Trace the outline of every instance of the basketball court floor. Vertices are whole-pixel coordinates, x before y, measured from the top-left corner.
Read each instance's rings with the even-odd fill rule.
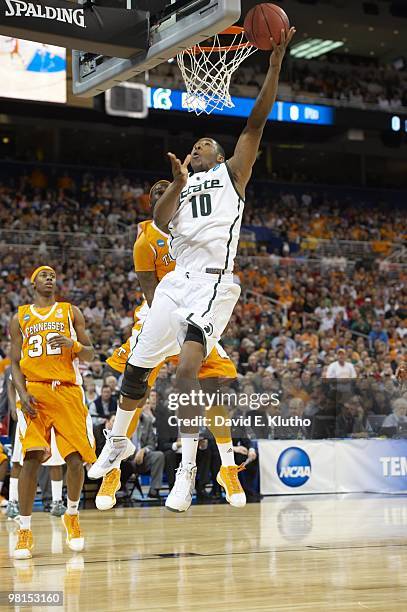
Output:
[[[191,610],[232,611],[350,611],[365,610],[389,612],[407,610],[407,504],[404,496],[354,495],[274,497],[238,510],[225,505],[194,506],[185,514],[172,514],[163,507],[117,509],[102,514],[95,510],[81,511],[81,521],[87,540],[86,550],[81,554],[74,554],[66,548],[60,519],[41,513],[34,513],[35,558],[28,561],[13,561],[9,556],[16,539],[16,524],[0,516],[0,591],[61,590],[64,597],[63,610],[70,611],[187,611]],[[37,606],[35,610],[51,609]]]

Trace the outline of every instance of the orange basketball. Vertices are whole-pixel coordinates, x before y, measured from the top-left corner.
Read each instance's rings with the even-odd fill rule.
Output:
[[[289,20],[287,14],[279,6],[269,3],[263,3],[255,6],[247,13],[244,22],[244,28],[245,34],[250,43],[262,50],[272,50],[271,37],[278,45],[280,42],[282,28],[288,33],[290,26]]]

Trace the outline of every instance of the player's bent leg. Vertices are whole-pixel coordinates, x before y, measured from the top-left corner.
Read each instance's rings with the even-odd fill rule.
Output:
[[[33,504],[37,487],[38,473],[44,454],[43,450],[28,450],[25,456],[23,465],[19,479],[19,487],[20,517],[20,528],[18,532],[18,540],[13,555],[16,560],[27,559],[32,558],[33,538],[31,528],[31,517]]]
[[[22,445],[20,437],[20,431],[18,423],[17,423],[14,436],[13,451],[11,459],[12,464],[10,473],[9,490],[9,501],[6,510],[6,516],[10,519],[15,519],[19,516],[18,493],[18,481],[20,474],[23,460]],[[17,401],[17,414],[21,412],[21,404]]]
[[[116,494],[121,485],[121,470],[117,468],[114,468],[105,475],[96,497],[95,503],[97,508],[102,511],[111,509],[116,505]]]
[[[236,507],[244,507],[246,504],[246,496],[237,473],[245,468],[238,468],[235,463],[233,447],[230,430],[230,427],[216,425],[217,420],[221,421],[228,418],[228,414],[224,406],[213,406],[207,411],[208,427],[214,436],[217,444],[221,459],[222,464],[217,475],[217,482],[224,488],[227,502]]]
[[[208,427],[215,439],[221,459],[221,466],[217,476],[217,482],[224,488],[227,502],[236,507],[244,507],[246,504],[246,496],[238,476],[239,470],[235,463],[232,439],[230,426],[226,424],[229,414],[224,405],[212,405],[206,412]],[[200,382],[204,391],[210,393],[218,393],[221,398],[221,386],[219,378],[211,378]]]
[[[9,486],[9,499],[6,510],[6,516],[10,519],[15,519],[20,515],[18,500],[18,481],[22,466],[18,463],[13,462],[11,468]]]
[[[108,510],[114,507],[116,503],[116,494],[121,485],[121,470],[117,468],[114,468],[105,475],[101,485],[97,494],[95,502],[97,509],[102,510]],[[142,411],[151,390],[150,384],[147,391],[147,392],[141,404],[135,411],[126,433],[126,435],[130,440],[137,428]]]
[[[199,439],[199,428],[186,426],[181,420],[180,430],[182,449],[182,461],[176,473],[175,483],[165,503],[167,509],[174,512],[182,512],[187,510],[191,505],[197,471],[196,464],[196,456]],[[204,357],[203,336],[197,328],[189,326],[186,338],[181,351],[180,360],[176,376],[176,385],[178,392],[189,393],[193,390],[199,391],[198,373]],[[181,419],[190,418],[199,414],[199,407],[191,405],[178,414]]]
[[[132,455],[135,451],[134,445],[127,437],[127,432],[135,411],[145,400],[146,394],[148,390],[148,385],[147,381],[150,369],[131,365],[128,363],[125,370],[120,395],[119,407],[118,408],[114,425],[110,433],[105,430],[106,443],[96,462],[90,468],[88,474],[89,478],[97,479],[102,477],[113,469],[119,469],[122,461]]]
[[[75,552],[79,552],[83,550],[85,545],[85,541],[80,528],[78,507],[84,480],[84,476],[83,459],[78,452],[73,452],[65,458],[67,466],[67,491],[68,497],[66,513],[62,517],[62,521],[66,531],[66,542],[69,548]]]

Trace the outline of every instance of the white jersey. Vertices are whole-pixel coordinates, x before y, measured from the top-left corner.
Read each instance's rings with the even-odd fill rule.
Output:
[[[221,163],[206,172],[197,172],[188,178],[187,184],[181,193],[179,207],[169,224],[170,240],[169,238],[170,256],[176,260],[177,266],[193,272],[219,271],[232,272],[238,244],[244,204],[234,185],[232,175],[226,163]]]

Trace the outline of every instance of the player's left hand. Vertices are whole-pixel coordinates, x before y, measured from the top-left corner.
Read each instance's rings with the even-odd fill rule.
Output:
[[[183,187],[186,185],[188,178],[188,167],[190,163],[192,155],[188,154],[182,163],[172,152],[167,153],[171,163],[171,168],[173,176],[174,182],[180,183]]]
[[[291,27],[287,34],[284,28],[281,31],[281,37],[280,44],[277,45],[273,38],[270,38],[273,49],[270,59],[270,66],[274,68],[280,68],[286,51],[287,47],[291,41],[296,31],[294,27]]]
[[[145,449],[146,448],[142,448],[138,450],[135,456],[135,463],[138,465],[142,464],[144,459]]]
[[[251,462],[256,460],[257,458],[257,454],[255,450],[253,449],[249,449],[248,454],[248,460]]]
[[[48,341],[48,345],[49,345],[51,349],[54,349],[62,347],[72,348],[74,344],[74,340],[65,336],[61,334],[57,334],[59,335],[54,336]]]

